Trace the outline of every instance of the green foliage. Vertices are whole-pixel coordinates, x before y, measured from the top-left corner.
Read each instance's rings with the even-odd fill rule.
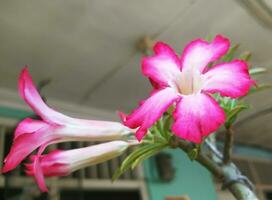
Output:
[[[227,104],[223,103],[223,109],[224,109],[227,116],[226,123],[225,121],[225,126],[226,128],[230,128],[230,126],[234,123],[237,118],[238,114],[242,112],[244,110],[250,107],[246,105],[243,102],[236,99],[227,99]]]
[[[220,103],[220,105],[224,110],[227,116],[226,122],[225,123],[225,127],[228,128],[235,122],[238,116],[242,111],[243,111],[250,107],[242,101],[243,98],[236,99],[232,99],[227,97],[222,97],[218,94],[213,94],[214,98]],[[237,57],[241,60],[249,61],[252,55],[251,52],[246,51],[240,54],[237,52],[240,45],[236,44],[231,47],[229,51],[221,60],[223,62],[228,62],[232,61],[235,57]],[[267,72],[266,68],[260,67],[253,67],[249,69],[249,74],[252,76]],[[261,85],[257,84],[254,88],[253,86],[248,94],[252,94],[258,92],[271,87],[270,85]]]
[[[239,45],[237,44],[233,46],[232,46],[228,52],[221,60],[224,62],[230,62],[234,57],[236,52],[239,47]]]
[[[267,69],[265,68],[259,67],[256,67],[249,69],[249,74],[253,76],[254,75],[261,74],[267,72]]]
[[[122,163],[120,167],[117,169],[113,175],[112,180],[115,181],[119,177],[126,171],[130,169],[132,169],[132,170],[139,164],[143,161],[154,155],[169,146],[169,142],[171,138],[170,128],[171,124],[172,117],[168,113],[164,114],[162,118],[158,120],[156,124],[151,128],[150,128],[149,132],[145,137],[141,145],[129,155],[128,155]]]
[[[113,175],[112,180],[114,181],[126,171],[130,169],[134,169],[139,163],[157,153],[166,147],[167,147],[168,144],[166,143],[155,143],[151,144],[143,144],[140,146],[128,156],[126,158],[122,163],[120,167],[117,169]]]
[[[201,145],[203,144],[199,144],[197,145],[187,153],[188,156],[192,161],[196,159],[198,156],[201,150]]]
[[[250,60],[252,56],[251,52],[246,52],[248,51],[241,53],[239,57],[240,60],[249,61]]]

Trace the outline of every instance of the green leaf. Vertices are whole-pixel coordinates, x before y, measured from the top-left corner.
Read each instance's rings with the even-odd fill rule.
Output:
[[[116,181],[122,174],[123,173],[119,167],[114,173],[112,177],[112,182]]]
[[[164,119],[163,115],[157,122],[156,125],[157,126],[159,131],[162,133],[164,132],[164,125],[163,120],[164,122],[163,117]]]
[[[235,108],[236,106],[237,108],[238,100],[236,99],[231,99],[230,102],[230,108],[231,110]]]
[[[134,151],[129,155],[126,158],[122,163],[120,169],[123,170],[125,166],[130,166],[138,157],[146,152],[147,152],[158,146],[162,145],[158,143],[156,144],[149,144],[141,146]]]
[[[236,99],[232,99],[228,97],[220,97],[219,100],[220,105],[228,115],[229,112],[231,112],[231,110],[237,106],[238,102],[238,100]]]
[[[240,60],[249,61],[250,60],[252,56],[251,52],[247,51],[245,52],[243,52],[239,57]]]
[[[221,60],[224,62],[228,62],[232,60],[233,59],[236,52],[239,47],[239,44],[235,44],[237,45],[233,45],[228,52]]]
[[[251,75],[255,75],[260,74],[268,71],[266,70],[268,69],[260,67],[257,67],[249,69],[249,74]]]
[[[123,172],[124,174],[124,171],[128,170],[135,159],[147,150],[148,150],[149,146],[150,145],[146,145],[142,146],[141,148],[141,146],[130,154],[126,158],[122,163],[120,167],[115,171],[112,177],[112,181],[115,181],[118,177],[122,175]]]
[[[164,148],[168,146],[167,144],[163,144],[160,146],[156,147],[149,151],[144,154],[143,154],[140,156],[132,163],[131,168],[132,169],[133,169],[144,160],[150,157],[159,152]]]
[[[168,132],[167,131],[169,132],[171,127],[172,121],[172,116],[170,115],[166,115],[164,118],[164,131]]]
[[[228,113],[227,119],[225,123],[225,126],[228,128],[234,123],[239,113],[244,110],[248,108],[248,106],[241,104],[242,105],[238,105]]]
[[[191,150],[187,153],[188,157],[192,160],[195,160],[198,156],[200,152],[200,146],[197,146]]]
[[[168,144],[164,142],[165,143],[162,143],[146,144],[139,147],[129,155],[126,158],[122,163],[120,167],[116,170],[112,177],[112,181],[114,181],[121,175],[130,168],[134,168],[137,164],[144,160],[153,155],[157,152],[168,146]]]
[[[162,136],[168,143],[171,137],[170,130],[170,129],[172,122],[172,116],[167,114],[168,115],[164,115],[161,119],[161,123],[162,125],[161,134]]]

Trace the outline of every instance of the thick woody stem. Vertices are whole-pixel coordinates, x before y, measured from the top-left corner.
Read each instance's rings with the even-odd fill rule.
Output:
[[[225,164],[229,164],[231,161],[232,150],[233,140],[233,130],[231,126],[229,127],[228,127],[226,132],[225,135],[224,145],[223,158],[223,163]]]
[[[236,181],[232,183],[231,181],[235,180],[240,174],[240,173],[236,166],[231,163],[227,164],[224,164],[221,166],[202,153],[200,152],[196,158],[196,162],[197,161],[211,172],[213,175],[224,183],[230,183],[227,187],[232,194],[233,194],[236,199],[241,200],[258,200],[258,199],[254,193],[249,187],[248,185],[243,182],[238,182]],[[175,139],[173,147],[177,147],[183,150],[184,152],[189,153],[194,147],[192,144],[186,141],[182,140]]]
[[[241,200],[258,200],[258,199],[255,194],[249,187],[249,186],[242,182],[234,182],[228,186],[229,191],[234,195],[236,199]],[[230,163],[230,164],[222,166],[224,175],[224,181],[226,182],[230,182],[230,181],[235,179],[240,172],[238,170],[236,166]]]

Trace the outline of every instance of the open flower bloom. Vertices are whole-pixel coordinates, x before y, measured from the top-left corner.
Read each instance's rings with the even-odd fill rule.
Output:
[[[82,168],[104,162],[120,155],[128,148],[130,144],[124,141],[113,141],[109,142],[100,144],[87,147],[64,151],[58,150],[53,151],[48,154],[39,156],[35,155],[31,156],[33,163],[25,164],[26,168],[26,172],[28,175],[35,176],[37,182],[39,186],[42,191],[47,191],[47,189],[44,180],[44,176],[48,177],[55,176],[66,176],[75,171]],[[39,163],[34,164],[37,160],[37,158]],[[39,168],[41,169],[34,169]]]
[[[208,135],[217,129],[225,122],[225,114],[223,110],[209,94],[218,93],[222,96],[237,98],[246,94],[254,82],[250,77],[248,71],[247,63],[241,60],[235,60],[228,62],[218,64],[212,67],[208,67],[209,64],[217,60],[227,53],[230,46],[229,40],[219,35],[210,43],[200,39],[193,41],[186,46],[181,57],[175,54],[172,48],[162,42],[158,42],[154,47],[154,55],[149,57],[144,57],[142,61],[142,73],[150,79],[152,84],[155,88],[150,97],[144,101],[141,102],[140,106],[124,119],[124,124],[131,128],[139,128],[136,133],[136,137],[141,140],[148,130],[162,115],[171,105],[175,105],[174,118],[174,122],[172,126],[172,131],[179,137],[195,143],[200,143],[203,137]]]
[[[89,120],[77,119],[66,116],[48,107],[43,101],[35,87],[26,67],[24,68],[19,79],[19,91],[21,96],[36,114],[40,116],[42,120],[36,120],[28,118],[19,123],[15,131],[13,144],[9,153],[4,161],[4,166],[1,172],[7,172],[13,169],[33,151],[39,147],[45,148],[49,144],[68,141],[98,141],[121,140],[127,138],[131,132],[131,130],[120,123],[114,122]],[[42,150],[40,152],[41,155]]]

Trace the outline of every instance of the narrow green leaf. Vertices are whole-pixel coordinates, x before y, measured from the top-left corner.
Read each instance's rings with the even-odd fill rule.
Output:
[[[197,157],[199,153],[199,149],[197,148],[196,148],[192,149],[192,150],[188,152],[188,156],[191,160],[195,160]]]
[[[235,108],[236,107],[238,102],[237,99],[231,99],[230,102],[230,108],[231,110]]]
[[[114,173],[111,179],[112,179],[112,182],[116,181],[122,174],[122,172],[119,167]]]
[[[249,61],[251,59],[252,55],[252,53],[248,51],[246,51],[242,53],[239,57],[240,60]]]
[[[255,67],[250,69],[249,70],[249,74],[251,75],[255,75],[263,73],[268,71],[267,70],[266,68],[259,67]]]
[[[239,113],[248,108],[248,106],[242,104],[237,106],[235,107],[237,108],[232,109],[230,113],[228,114],[227,119],[225,123],[225,126],[228,128],[234,123]]]
[[[169,131],[171,126],[172,120],[172,116],[170,115],[168,115],[164,117],[164,131]]]
[[[153,144],[149,144],[140,146],[139,148],[134,151],[129,155],[126,158],[122,163],[120,167],[116,170],[112,177],[113,182],[114,181],[123,173],[130,168],[131,168],[132,165],[138,158],[139,157],[146,154],[154,149],[161,149],[162,146],[166,145],[166,143],[155,143]]]
[[[157,125],[159,131],[162,133],[164,129],[163,126],[164,126],[163,119],[165,117],[162,116],[158,121],[156,125]]]
[[[132,163],[131,168],[133,169],[144,160],[150,157],[159,152],[166,147],[167,147],[167,144],[163,144],[160,146],[156,147],[144,154],[143,154],[140,156]]]
[[[230,49],[229,51],[222,59],[223,62],[228,62],[232,60],[236,52],[239,47],[239,44],[235,44],[237,45],[233,45]]]
[[[128,155],[122,163],[120,168],[121,170],[127,165],[131,165],[134,160],[138,157],[146,152],[147,152],[151,149],[156,148],[156,147],[162,145],[158,143],[156,144],[150,144],[142,146],[141,146],[134,151],[129,155]]]
[[[205,39],[206,41],[211,42],[213,40],[214,36],[213,34],[210,34],[206,36]]]

